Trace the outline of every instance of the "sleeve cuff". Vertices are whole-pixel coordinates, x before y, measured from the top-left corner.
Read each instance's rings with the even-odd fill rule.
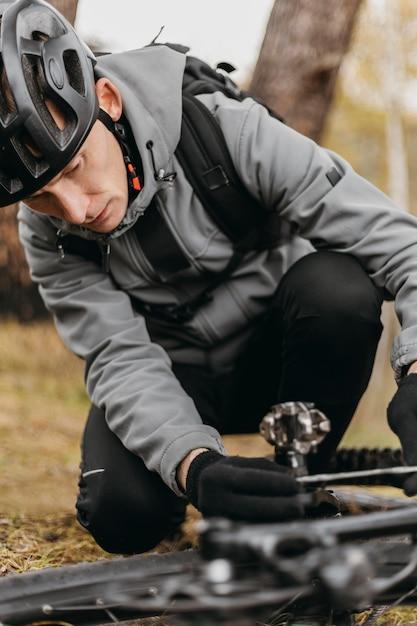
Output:
[[[160,474],[163,480],[172,490],[176,495],[182,498],[186,497],[179,487],[176,478],[177,467],[186,455],[191,451],[198,448],[206,448],[210,451],[214,451],[222,455],[226,455],[226,452],[220,436],[215,429],[207,426],[207,430],[212,432],[201,432],[201,430],[190,432],[174,440],[170,444],[165,450],[160,463]]]
[[[209,450],[199,454],[191,463],[188,472],[186,482],[186,495],[189,501],[198,509],[198,484],[201,473],[205,468],[219,460],[224,456],[213,450]]]

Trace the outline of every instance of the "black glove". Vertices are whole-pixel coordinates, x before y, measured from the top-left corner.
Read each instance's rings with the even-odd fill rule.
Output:
[[[186,494],[190,502],[206,517],[218,516],[241,521],[260,522],[267,522],[299,518],[304,511],[301,502],[297,495],[299,490],[297,482],[288,472],[287,468],[278,465],[265,458],[247,458],[236,456],[226,457],[212,450],[200,454],[193,460],[188,471],[186,485]]]
[[[417,374],[413,373],[405,376],[400,382],[397,390],[387,409],[388,418],[388,422],[391,428],[399,438],[402,446],[404,460],[407,465],[417,465]],[[413,474],[406,479],[402,485],[406,495],[411,496],[417,494],[417,474]]]

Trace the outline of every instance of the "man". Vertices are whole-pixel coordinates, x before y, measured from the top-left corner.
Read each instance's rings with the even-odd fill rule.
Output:
[[[313,466],[324,467],[344,432],[367,385],[381,331],[380,312],[382,298],[395,299],[403,330],[394,345],[393,364],[400,386],[390,407],[390,422],[402,442],[407,463],[417,461],[417,220],[396,208],[388,198],[353,172],[346,162],[272,118],[263,107],[249,98],[239,102],[219,92],[197,96],[212,114],[224,136],[234,166],[245,187],[266,211],[278,213],[285,228],[273,248],[248,251],[238,266],[187,319],[170,318],[166,311],[195,297],[228,265],[234,245],[208,214],[187,179],[175,153],[181,131],[181,91],[185,59],[163,45],[94,59],[62,16],[41,0],[18,0],[7,9],[2,19],[1,50],[4,67],[0,103],[1,130],[0,204],[25,200],[19,212],[20,234],[33,276],[67,346],[86,361],[86,383],[92,406],[83,436],[78,518],[102,547],[111,552],[138,552],[149,549],[181,523],[188,500],[205,514],[257,521],[290,519],[303,515],[295,482],[284,469],[266,460],[226,456],[220,433],[255,431],[262,415],[274,401],[310,400],[330,418],[333,431],[321,447]],[[149,261],[157,252],[169,259],[172,248],[182,253],[183,263],[154,265]],[[406,484],[408,494],[417,492],[417,481],[413,475]],[[152,224],[165,229],[162,243]],[[95,249],[100,248],[100,260],[84,251]]]

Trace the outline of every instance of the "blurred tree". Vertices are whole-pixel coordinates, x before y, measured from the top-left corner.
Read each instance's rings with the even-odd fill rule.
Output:
[[[73,25],[74,23],[78,4],[78,0],[49,0],[50,4],[54,5]]]
[[[32,282],[30,278],[22,247],[19,242],[16,223],[16,205],[0,208],[0,315],[15,315],[20,319],[26,321],[40,315],[45,315],[46,311],[39,295],[37,288]]]
[[[415,0],[369,0],[364,6],[359,19],[349,55],[345,59],[341,72],[338,106],[333,110],[325,139],[331,148],[341,153],[356,166],[363,175],[372,179],[388,193],[399,207],[417,212],[416,196],[417,186],[410,190],[416,176],[412,175],[417,163],[417,108],[416,104],[417,74],[417,5]],[[379,345],[369,391],[362,400],[356,417],[364,423],[363,434],[370,446],[374,435],[369,428],[370,419],[384,415],[395,386],[389,360],[393,338],[399,331],[399,325],[392,304],[384,303],[382,319],[385,330]]]
[[[32,284],[29,274],[23,251],[18,239],[16,223],[17,206],[12,206],[0,210],[0,315],[13,314],[23,320],[29,320],[46,312],[36,287]],[[59,10],[74,24],[78,0],[49,0]]]
[[[382,114],[385,127],[385,154],[380,152],[386,168],[387,178],[386,190],[398,205],[409,210],[409,168],[406,138],[412,125],[416,126],[417,116],[416,98],[417,80],[417,5],[414,0],[398,0],[394,3],[389,0],[370,0],[364,8],[362,27],[357,29],[354,50],[342,69],[342,83],[349,96],[358,103],[372,108]]]
[[[355,19],[361,0],[275,0],[249,90],[257,95],[272,109],[281,114],[289,125],[318,141],[323,129],[325,119],[331,105],[339,67],[348,48]]]
[[[385,0],[383,5],[386,30],[386,51],[385,55],[387,72],[384,72],[383,87],[386,110],[386,147],[388,170],[388,188],[389,194],[398,205],[408,211],[409,207],[409,192],[408,161],[403,122],[403,95],[405,91],[406,79],[405,57],[400,29],[401,16],[399,10],[399,3],[389,3]]]

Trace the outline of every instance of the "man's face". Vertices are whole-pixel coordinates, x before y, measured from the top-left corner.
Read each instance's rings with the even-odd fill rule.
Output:
[[[121,149],[116,139],[100,121],[96,121],[82,147],[64,169],[42,189],[25,199],[27,206],[36,212],[64,220],[72,224],[79,225],[99,233],[109,233],[118,226],[125,214],[128,203],[128,189],[126,169]],[[59,124],[56,110],[51,112]],[[116,114],[116,119],[121,116]]]

